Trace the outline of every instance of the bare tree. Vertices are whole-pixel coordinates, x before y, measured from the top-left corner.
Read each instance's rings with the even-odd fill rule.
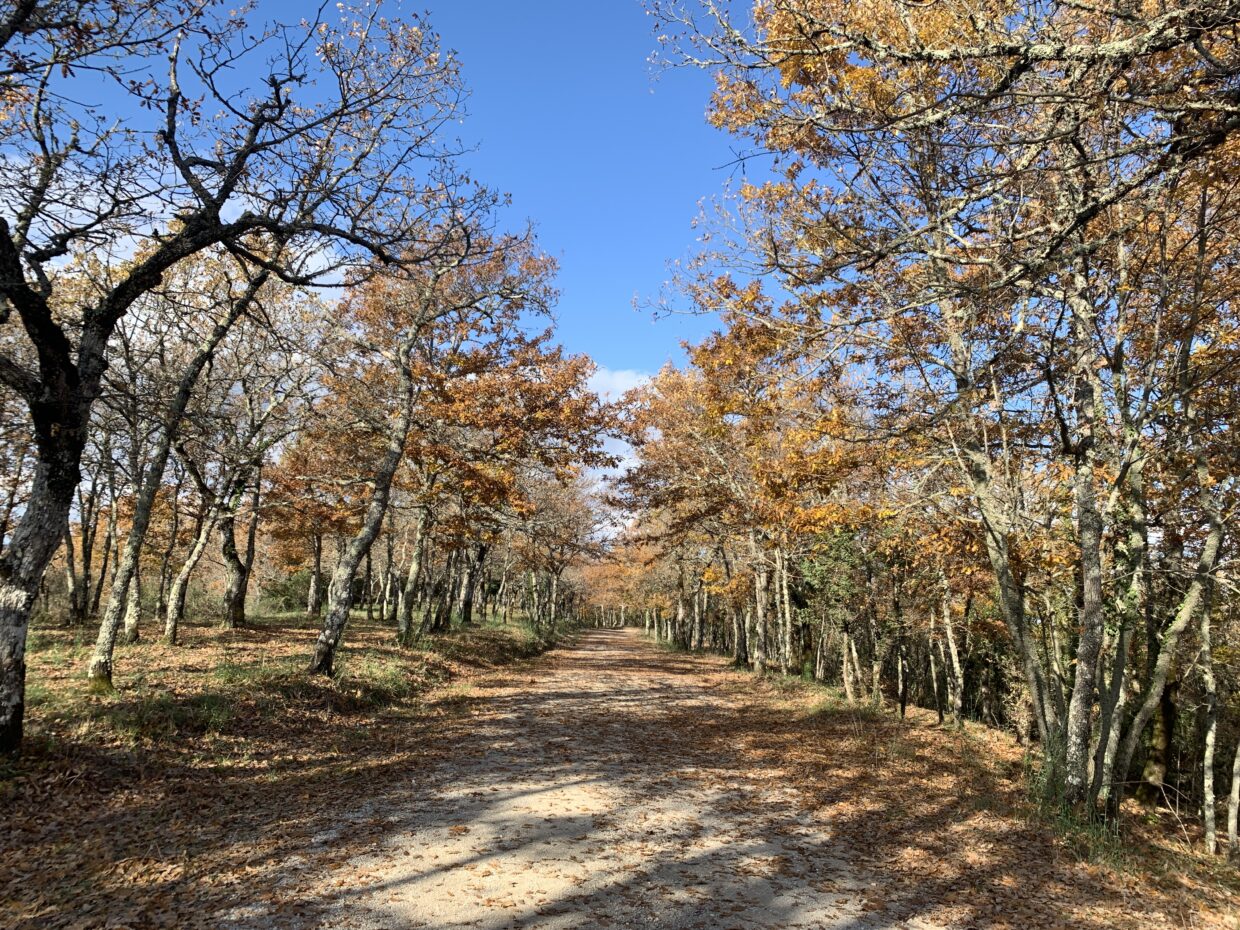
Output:
[[[417,20],[389,20],[372,7],[342,5],[335,19],[319,15],[298,26],[249,27],[240,14],[205,5],[149,2],[130,9],[111,4],[19,3],[0,24],[0,51],[12,92],[0,144],[7,169],[0,183],[0,318],[27,351],[0,354],[0,378],[29,408],[37,453],[28,502],[0,564],[0,752],[18,749],[23,728],[26,629],[35,592],[61,538],[79,473],[93,405],[100,393],[113,334],[120,319],[178,263],[207,249],[221,247],[251,266],[292,282],[338,280],[350,270],[434,259],[450,222],[478,192],[458,183],[442,128],[459,115],[461,92],[454,61],[436,47],[434,35]],[[86,252],[113,259],[87,295],[63,300],[59,267],[65,258]],[[103,13],[83,44],[77,14],[96,6]],[[91,103],[92,87],[111,84],[109,104]],[[291,265],[280,248],[287,242],[304,260]],[[239,90],[237,74],[255,76]]]

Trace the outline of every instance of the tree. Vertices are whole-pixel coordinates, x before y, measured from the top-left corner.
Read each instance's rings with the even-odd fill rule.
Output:
[[[180,262],[207,249],[222,247],[248,264],[293,282],[321,280],[347,269],[429,260],[441,250],[431,235],[453,226],[434,218],[460,215],[477,192],[458,184],[441,127],[457,116],[460,92],[455,64],[418,20],[390,20],[371,7],[341,7],[339,19],[250,30],[241,15],[201,4],[149,3],[122,10],[103,3],[85,42],[59,2],[18,3],[0,30],[0,47],[11,88],[2,141],[8,171],[0,191],[0,318],[18,323],[30,352],[0,357],[0,377],[29,408],[37,452],[29,500],[0,566],[0,751],[17,750],[22,734],[25,630],[38,584],[59,542],[79,473],[90,417],[109,362],[108,347],[119,321]],[[143,257],[99,282],[88,300],[60,309],[58,262],[86,250],[101,256],[133,251]],[[102,78],[123,98],[107,107],[89,102]],[[279,262],[283,244],[297,245],[302,264]],[[239,90],[233,78],[251,68],[259,79]],[[89,201],[71,194],[84,188],[94,192]]]
[[[534,253],[526,239],[501,238],[488,240],[481,232],[464,231],[457,237],[455,254],[398,278],[377,279],[355,292],[348,306],[360,330],[356,346],[361,352],[350,375],[351,387],[364,386],[365,404],[352,406],[358,414],[357,436],[373,453],[373,468],[359,476],[367,485],[367,499],[358,532],[349,542],[332,576],[328,611],[308,670],[329,675],[354,599],[354,579],[382,527],[386,515],[394,477],[403,459],[421,387],[416,374],[420,352],[437,340],[427,338],[441,322],[449,334],[448,354],[460,356],[466,364],[489,361],[487,339],[512,329],[523,313],[545,313],[549,302],[549,261]]]
[[[937,456],[954,463],[970,492],[1008,634],[1020,662],[1041,739],[1063,770],[1063,800],[1077,806],[1119,785],[1166,682],[1181,632],[1191,626],[1217,564],[1221,513],[1233,483],[1212,474],[1203,443],[1214,427],[1192,428],[1180,462],[1191,461],[1190,521],[1204,529],[1196,559],[1183,560],[1188,582],[1169,596],[1171,619],[1146,647],[1152,659],[1143,698],[1115,753],[1131,639],[1108,634],[1108,604],[1126,604],[1121,630],[1130,628],[1143,600],[1151,448],[1170,449],[1159,418],[1174,408],[1190,422],[1210,377],[1181,339],[1211,341],[1199,324],[1222,305],[1203,306],[1202,269],[1231,261],[1210,247],[1220,194],[1209,180],[1229,159],[1237,123],[1234,40],[1237,4],[1189,3],[1135,18],[1122,9],[1054,3],[1019,7],[1002,16],[970,2],[923,5],[787,2],[756,5],[752,25],[738,26],[723,6],[705,2],[700,17],[681,6],[659,6],[665,19],[681,30],[680,60],[719,69],[712,119],[784,160],[780,178],[740,192],[741,239],[730,254],[711,254],[692,293],[702,307],[725,306],[782,334],[809,362],[857,373],[860,405],[876,441],[917,432],[938,439]],[[1075,596],[1046,596],[1051,615],[1040,615],[1022,560],[1045,501],[1026,493],[1047,472],[1071,482],[1071,499],[1057,498],[1049,520],[1076,551]],[[716,258],[732,264],[738,274],[772,276],[787,301],[737,300],[740,288],[708,269]],[[1175,300],[1149,269],[1188,284],[1189,301]],[[1063,631],[1072,640],[1070,663],[1043,646]],[[1119,571],[1109,569],[1108,539],[1125,539]],[[1072,621],[1057,610],[1072,603]]]

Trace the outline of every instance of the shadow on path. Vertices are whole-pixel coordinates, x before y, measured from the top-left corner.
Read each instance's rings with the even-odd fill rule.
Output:
[[[465,715],[448,722],[428,767],[342,814],[337,832],[321,840],[370,846],[367,852],[281,898],[279,905],[235,909],[223,927],[254,928],[323,926],[341,930],[560,928],[836,928],[840,930],[1051,925],[1096,930],[1117,926],[1110,915],[1091,916],[1100,903],[1113,915],[1125,903],[1110,892],[1077,883],[1078,874],[1047,857],[1039,839],[1002,818],[987,818],[978,800],[1004,791],[971,768],[969,791],[934,791],[936,747],[889,736],[880,720],[872,765],[833,759],[832,745],[857,740],[857,717],[848,711],[781,713],[778,702],[714,658],[661,652],[634,631],[593,631],[518,675],[481,684]],[[903,798],[890,781],[911,772]],[[1133,926],[1156,927],[1149,915],[1133,914]]]

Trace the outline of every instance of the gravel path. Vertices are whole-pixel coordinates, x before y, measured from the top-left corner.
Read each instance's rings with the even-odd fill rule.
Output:
[[[429,769],[413,774],[407,788],[342,818],[342,823],[385,812],[390,826],[372,852],[325,877],[337,900],[323,926],[341,930],[567,928],[842,928],[928,927],[921,923],[891,923],[867,914],[867,894],[882,894],[847,866],[824,824],[815,822],[773,772],[760,768],[717,736],[728,706],[721,688],[730,674],[718,660],[663,652],[635,631],[594,631],[503,680],[491,681],[474,713],[453,726],[450,744]],[[716,738],[696,739],[705,728]]]

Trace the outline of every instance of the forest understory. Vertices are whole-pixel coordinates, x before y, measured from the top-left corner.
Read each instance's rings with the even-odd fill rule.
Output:
[[[820,926],[824,907],[842,926],[940,928],[1235,928],[1240,892],[1233,869],[1208,856],[1169,812],[1125,816],[1123,843],[1062,828],[1032,804],[1024,753],[1008,734],[976,724],[942,728],[932,712],[912,708],[907,716],[847,702],[833,689],[791,677],[751,674],[720,658],[661,647],[635,630],[585,632],[544,658],[524,662],[550,644],[517,625],[481,627],[428,639],[413,651],[396,648],[386,631],[359,618],[351,626],[351,646],[333,680],[299,676],[305,632],[294,619],[233,631],[193,626],[184,647],[142,644],[144,671],[119,678],[114,695],[92,695],[74,667],[72,636],[58,629],[38,638],[31,663],[45,687],[32,705],[29,747],[4,784],[4,804],[13,812],[0,861],[25,864],[4,872],[2,923],[16,928],[161,927],[458,926],[502,927],[623,926],[629,905],[658,915],[656,926],[726,926],[729,914],[758,926]],[[450,904],[427,923],[396,905],[401,883],[416,885],[413,907]],[[558,899],[543,855],[556,868],[583,861],[583,875]],[[549,806],[487,814],[487,798],[537,796]],[[416,887],[423,852],[450,891]],[[533,827],[551,831],[537,843],[504,841]],[[590,870],[589,853],[603,849],[610,867]],[[486,889],[488,875],[508,896]],[[613,795],[636,792],[638,804]]]
[[[296,875],[286,871],[290,857],[324,867],[354,847],[315,839],[333,826],[338,808],[418,770],[429,747],[427,735],[471,700],[471,682],[481,674],[538,654],[553,642],[517,624],[481,626],[425,638],[413,649],[397,647],[388,630],[357,616],[350,621],[352,647],[332,678],[304,676],[308,621],[283,615],[240,630],[193,624],[182,647],[145,642],[127,647],[133,669],[117,678],[115,692],[94,695],[80,668],[89,648],[72,629],[39,630],[29,662],[42,685],[32,697],[30,733],[22,756],[0,772],[0,801],[8,826],[0,840],[0,925],[12,928],[219,927],[223,911],[277,891]]]

